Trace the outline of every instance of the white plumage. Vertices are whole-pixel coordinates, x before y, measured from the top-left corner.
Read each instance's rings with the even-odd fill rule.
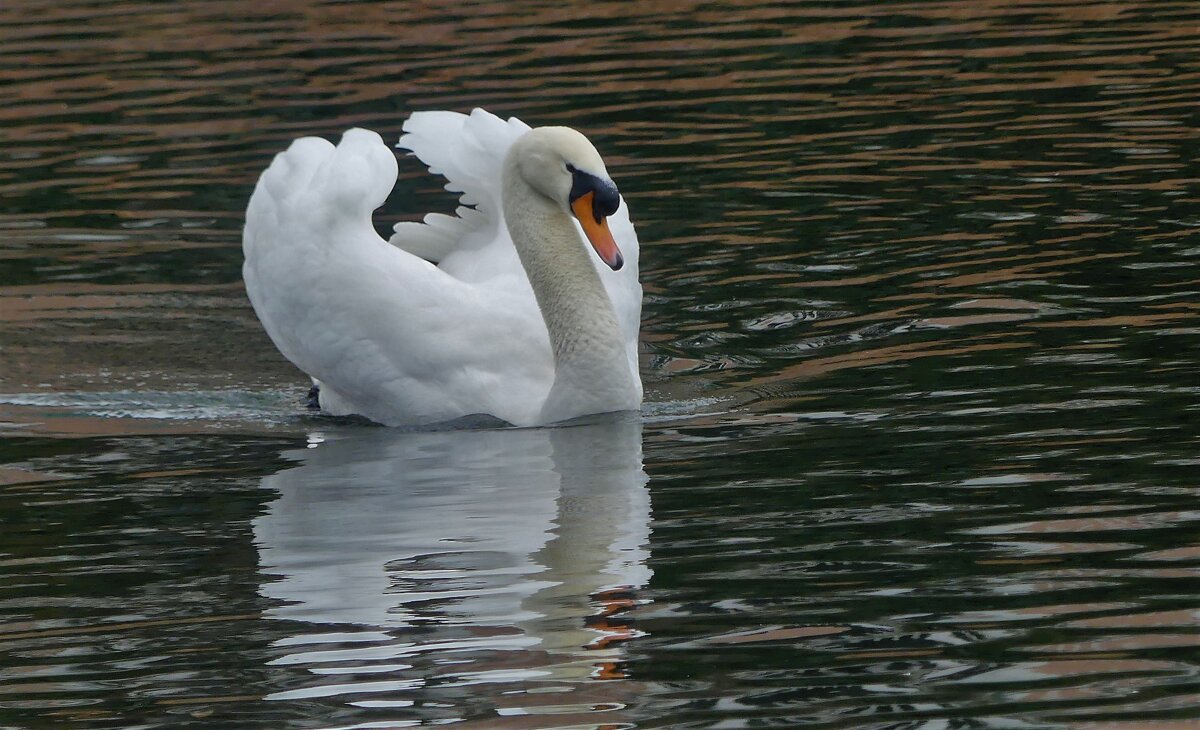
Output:
[[[318,138],[298,139],[263,172],[249,203],[244,234],[244,277],[249,297],[268,334],[284,356],[321,385],[320,406],[334,415],[359,414],[388,425],[434,423],[484,413],[518,425],[542,424],[595,412],[637,408],[642,392],[636,363],[641,291],[638,281],[638,242],[624,203],[606,220],[625,264],[614,272],[585,243],[565,195],[573,177],[610,184],[602,161],[582,135],[558,127],[533,132],[518,119],[502,120],[480,109],[468,116],[450,112],[415,112],[406,123],[400,144],[448,181],[446,189],[463,194],[456,216],[429,214],[422,223],[399,223],[389,242],[377,235],[370,214],[386,200],[397,178],[396,156],[374,131],[350,129],[337,146]],[[507,159],[517,140],[520,152]],[[537,297],[530,279],[540,282]]]

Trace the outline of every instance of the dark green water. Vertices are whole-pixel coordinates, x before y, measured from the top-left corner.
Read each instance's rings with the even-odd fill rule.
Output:
[[[469,727],[1181,728],[1200,723],[1200,364],[1200,10],[1192,2],[686,3],[47,3],[17,0],[0,11],[0,728],[386,728],[441,724]],[[322,420],[303,411],[304,379],[277,354],[255,320],[240,284],[240,220],[256,175],[293,137],[367,126],[394,140],[408,110],[476,107],[587,132],[627,197],[642,240],[644,413],[561,429],[406,432]],[[451,205],[417,163],[403,160],[396,194],[378,216],[379,227]]]

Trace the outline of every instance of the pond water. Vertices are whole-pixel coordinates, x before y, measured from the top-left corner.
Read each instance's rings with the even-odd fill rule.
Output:
[[[482,727],[1193,728],[1200,717],[1200,391],[1200,5],[1173,0],[747,2],[101,2],[8,0],[0,11],[0,727],[193,728],[386,728],[441,724]],[[242,212],[258,172],[294,137],[368,126],[394,141],[409,110],[480,106],[536,124],[572,124],[592,137],[629,202],[642,242],[644,411],[556,429],[392,430],[306,413],[306,380],[278,355],[252,315],[240,281]],[[380,228],[453,204],[417,162],[403,158],[397,191],[376,217]]]

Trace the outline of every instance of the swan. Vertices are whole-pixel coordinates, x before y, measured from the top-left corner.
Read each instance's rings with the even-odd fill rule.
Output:
[[[376,232],[370,214],[387,199],[397,179],[397,157],[376,132],[358,128],[346,131],[337,145],[313,136],[295,140],[261,175],[249,201],[243,235],[243,279],[254,311],[281,354],[314,380],[321,409],[333,415],[359,415],[386,425],[430,424],[485,414],[518,426],[544,425],[596,413],[639,409],[643,394],[636,356],[642,292],[638,279],[638,240],[625,205],[598,152],[583,134],[566,127],[530,127],[514,117],[506,121],[478,108],[468,115],[444,111],[415,112],[405,121],[399,145],[447,180],[446,189],[461,194],[457,215],[429,214],[420,222],[399,222],[387,241]]]

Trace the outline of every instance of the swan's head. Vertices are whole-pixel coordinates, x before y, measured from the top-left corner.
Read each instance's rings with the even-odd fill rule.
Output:
[[[521,175],[534,189],[559,204],[565,212],[578,220],[590,243],[602,260],[614,271],[623,266],[623,257],[607,225],[606,218],[616,212],[620,204],[620,196],[616,186],[609,177],[600,155],[584,135],[568,127],[540,127],[530,131],[520,138],[513,149]]]

